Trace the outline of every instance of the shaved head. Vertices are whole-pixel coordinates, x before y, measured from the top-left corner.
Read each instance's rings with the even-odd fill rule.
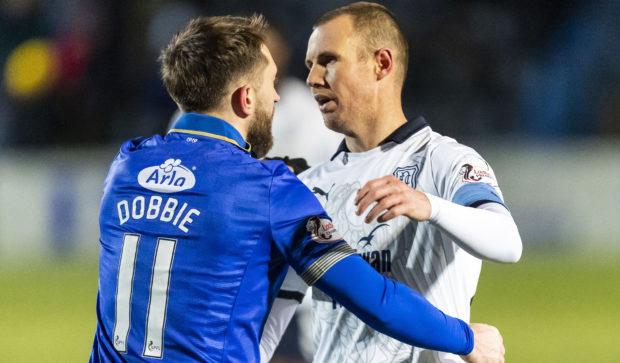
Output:
[[[314,25],[314,29],[332,20],[341,16],[351,16],[353,20],[353,24],[355,31],[359,38],[360,52],[360,56],[364,58],[374,55],[374,52],[382,48],[391,48],[395,53],[395,59],[398,66],[397,72],[400,86],[404,83],[408,66],[408,44],[405,36],[393,13],[383,5],[369,2],[355,2],[339,8],[329,11],[319,18]]]

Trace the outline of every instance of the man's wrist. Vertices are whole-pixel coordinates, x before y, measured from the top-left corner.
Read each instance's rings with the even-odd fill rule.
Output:
[[[465,322],[459,319],[459,321],[465,331],[467,338],[467,342],[465,350],[464,351],[458,354],[463,356],[467,355],[473,351],[474,347],[474,333],[470,326]]]
[[[431,208],[431,212],[428,221],[434,223],[438,221],[440,214],[441,209],[441,205],[443,201],[442,199],[436,196],[432,195],[428,193],[424,193],[428,199],[430,203]]]

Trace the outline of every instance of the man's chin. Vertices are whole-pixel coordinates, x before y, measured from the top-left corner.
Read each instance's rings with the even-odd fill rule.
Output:
[[[323,114],[324,125],[329,129],[336,132],[342,133],[343,131],[342,123],[340,119],[334,114],[332,113],[328,113],[330,114]]]

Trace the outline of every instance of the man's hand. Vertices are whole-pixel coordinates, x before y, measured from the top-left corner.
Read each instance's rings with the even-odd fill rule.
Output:
[[[278,160],[283,161],[292,172],[297,175],[310,168],[307,162],[304,158],[290,158],[287,156],[283,157],[266,157],[261,160]]]
[[[471,353],[462,357],[466,362],[473,363],[503,363],[504,359],[505,349],[503,345],[503,339],[497,328],[489,325],[477,323],[471,323],[470,326],[474,334],[474,347]]]
[[[369,223],[381,213],[385,211],[377,220],[379,222],[384,222],[401,215],[405,215],[414,220],[423,221],[427,220],[431,214],[431,205],[425,194],[411,187],[392,175],[388,175],[368,182],[358,192],[355,203],[358,207],[356,214],[361,215],[373,201],[378,203],[370,210],[365,219],[365,223]]]

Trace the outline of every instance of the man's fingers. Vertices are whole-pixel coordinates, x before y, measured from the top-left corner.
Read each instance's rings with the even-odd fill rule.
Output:
[[[398,215],[396,207],[393,207],[393,208],[387,211],[381,215],[377,218],[377,222],[380,223],[386,222],[394,218]]]
[[[364,196],[365,197],[370,191],[371,191],[383,185],[387,184],[387,181],[383,178],[378,178],[380,179],[375,179],[368,182],[359,190],[358,189],[357,195],[355,201],[356,206]]]
[[[373,189],[368,191],[365,195],[358,200],[358,208],[356,214],[361,215],[368,207],[368,206],[374,202],[378,202],[389,195],[393,193],[393,188],[388,184],[384,184],[379,186],[378,186]]]
[[[365,222],[368,223],[372,222],[378,215],[386,210],[388,210],[394,206],[399,203],[400,199],[397,195],[387,195],[378,201],[376,205],[372,208],[365,218]]]
[[[392,184],[398,181],[393,175],[388,175],[383,177],[371,180],[364,185],[358,192],[355,201],[356,206],[360,200],[370,191],[380,187],[387,184]]]
[[[470,326],[474,334],[474,350],[464,358],[469,362],[504,362],[505,348],[503,344],[503,339],[499,331],[494,327],[489,325],[477,323],[471,323]]]
[[[405,214],[406,208],[403,204],[399,204],[395,206],[394,206],[385,213],[379,216],[377,220],[377,222],[378,222],[382,223],[390,220],[398,216],[403,215]]]
[[[404,184],[392,175],[388,175],[381,178],[372,180],[365,184],[358,192],[354,202],[358,207],[356,214],[361,216],[367,208],[374,202],[381,203],[381,201],[391,195],[398,196],[402,194]],[[365,220],[367,224],[374,219],[377,215],[384,210],[389,209],[394,205],[401,202],[393,202],[392,199],[387,199],[391,201],[389,205],[380,206],[378,210],[375,213],[376,206],[369,212]],[[386,216],[384,220],[388,220],[405,212],[400,211],[400,214]]]

